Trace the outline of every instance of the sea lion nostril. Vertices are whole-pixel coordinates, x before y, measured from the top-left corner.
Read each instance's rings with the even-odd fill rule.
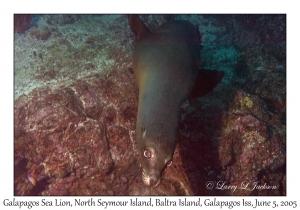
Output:
[[[155,186],[157,182],[157,180],[153,179],[152,177],[150,180],[150,186]]]

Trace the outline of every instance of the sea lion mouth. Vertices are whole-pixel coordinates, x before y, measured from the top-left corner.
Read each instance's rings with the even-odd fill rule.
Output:
[[[151,187],[156,187],[160,184],[161,178],[159,177],[158,179],[152,178],[149,177],[151,176],[146,175],[143,169],[142,174],[142,180],[145,185]]]

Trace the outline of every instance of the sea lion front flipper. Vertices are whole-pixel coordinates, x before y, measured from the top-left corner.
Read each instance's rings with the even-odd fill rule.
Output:
[[[212,90],[219,84],[222,79],[224,75],[224,73],[223,71],[211,70],[207,70],[201,69],[200,68],[199,73],[189,97],[189,100],[194,99],[198,97],[200,97],[208,93]]]
[[[151,33],[149,29],[148,28],[139,17],[139,16],[135,14],[130,14],[132,15],[128,15],[128,20],[130,27],[131,30],[134,34],[137,40],[139,40],[142,36],[146,36],[146,35]]]

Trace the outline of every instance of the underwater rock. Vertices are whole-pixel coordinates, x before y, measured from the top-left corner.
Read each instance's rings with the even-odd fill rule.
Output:
[[[245,90],[252,94],[257,95],[264,100],[269,110],[277,114],[281,118],[283,123],[285,124],[286,112],[286,73],[278,71],[269,72],[263,71],[254,71],[247,79],[245,83]]]
[[[161,184],[156,188],[149,188],[144,186],[141,179],[134,134],[134,118],[127,118],[130,124],[123,124],[119,119],[124,117],[124,106],[134,110],[131,115],[136,115],[137,107],[135,102],[133,107],[130,100],[119,98],[112,104],[109,97],[118,95],[120,90],[116,88],[116,93],[103,94],[111,89],[97,92],[98,88],[115,86],[111,80],[105,80],[95,77],[91,77],[83,81],[78,81],[67,87],[56,90],[45,88],[35,90],[28,96],[19,97],[15,102],[15,179],[15,195],[22,195],[282,195],[285,191],[285,128],[276,115],[268,110],[266,104],[258,96],[247,93],[242,90],[222,84],[209,94],[203,97],[190,102],[189,106],[181,112],[181,119],[179,123],[178,144],[174,154],[173,164],[165,170]],[[260,190],[256,189],[252,191],[241,189],[241,185],[248,183],[250,188],[256,182],[269,184],[277,188],[273,190]],[[122,90],[131,98],[136,98],[135,86],[124,86]],[[220,190],[221,183],[240,186],[235,190]],[[35,186],[28,181],[27,176],[37,181]],[[251,101],[253,106],[248,106],[240,101]],[[126,72],[114,73],[114,77],[119,77]],[[207,183],[214,183],[213,189],[208,188]],[[88,114],[94,111],[95,115]]]
[[[59,15],[55,16],[51,15],[47,15],[47,19],[46,17],[47,22],[49,25],[53,25],[55,26],[60,25],[64,26],[68,24],[72,24],[80,18],[80,15],[73,15],[67,14],[69,15]]]
[[[285,137],[285,127],[280,121],[277,116],[268,110],[266,105],[258,96],[249,94],[240,89],[235,88],[225,85],[221,85],[216,88],[215,92],[197,100],[197,102],[192,102],[190,107],[181,115],[183,119],[180,123],[181,130],[178,141],[182,163],[187,175],[189,182],[195,195],[281,195],[285,190],[282,186],[282,181],[285,174],[285,158],[286,152]],[[265,183],[275,188],[271,190],[257,189]],[[240,103],[246,99],[252,103],[251,107]],[[235,190],[227,189],[225,189],[231,187],[237,186]],[[273,177],[272,180],[267,177]]]
[[[47,40],[51,35],[53,31],[53,29],[51,28],[45,27],[39,28],[35,26],[33,26],[29,31],[29,35],[33,38],[40,40]]]
[[[135,180],[139,169],[132,142],[131,131],[118,121],[124,114],[123,107],[131,107],[130,116],[136,116],[137,108],[137,103],[131,103],[132,100],[137,100],[135,86],[125,84],[133,81],[123,82],[123,90],[130,97],[122,99],[112,105],[106,91],[105,87],[109,87],[106,83],[116,86],[110,79],[104,80],[96,75],[85,80],[79,80],[69,86],[54,90],[43,88],[36,89],[27,96],[21,96],[15,102],[15,191],[16,195],[129,195],[130,183]],[[118,77],[125,73],[130,74],[127,70],[114,75]],[[33,179],[36,183],[35,187],[32,183]]]
[[[121,126],[109,126],[107,132],[107,137],[109,142],[110,142],[109,146],[111,155],[114,162],[115,167],[127,167],[128,164],[131,160],[134,153],[128,130],[128,129],[125,128]]]

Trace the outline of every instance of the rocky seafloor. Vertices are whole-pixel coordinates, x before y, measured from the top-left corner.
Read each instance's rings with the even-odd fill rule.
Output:
[[[32,15],[30,25],[22,26],[21,20],[15,33],[14,98],[14,195],[286,195],[286,15],[140,15],[151,30],[171,19],[186,19],[198,26],[202,36],[202,67],[208,69],[217,69],[226,72],[223,81],[211,92],[205,96],[191,101],[188,107],[181,109],[176,147],[172,165],[165,170],[161,184],[155,188],[145,187],[142,181],[138,155],[136,150],[135,129],[138,101],[138,90],[131,66],[131,58],[134,48],[134,38],[129,28],[126,15]],[[30,18],[26,17],[26,25]]]

